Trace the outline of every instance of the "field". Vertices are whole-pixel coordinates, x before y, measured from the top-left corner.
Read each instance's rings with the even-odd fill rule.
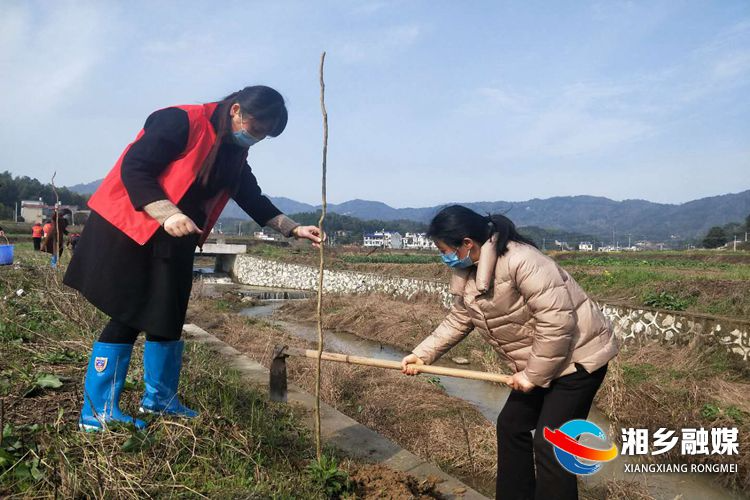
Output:
[[[750,252],[744,251],[733,252],[699,250],[679,252],[630,252],[608,253],[550,252],[551,256],[578,281],[591,296],[603,302],[635,306],[642,306],[743,319],[750,319]],[[333,248],[326,252],[326,268],[331,269],[390,274],[433,280],[448,281],[451,272],[440,260],[438,255],[432,252],[375,250],[348,250]],[[249,248],[249,253],[271,259],[317,266],[319,254],[313,249],[300,245],[287,248],[265,245],[256,245]]]
[[[4,430],[0,446],[0,497],[104,496],[106,491],[120,491],[123,498],[150,496],[211,497],[245,493],[261,497],[303,496],[307,498],[326,498],[332,488],[349,489],[350,498],[367,498],[385,490],[434,497],[430,489],[396,473],[353,462],[328,451],[337,464],[316,464],[309,433],[292,410],[267,402],[264,395],[242,383],[237,374],[217,368],[221,361],[196,345],[188,348],[184,381],[186,403],[201,410],[202,416],[193,422],[154,421],[146,434],[123,428],[104,435],[80,434],[75,425],[81,401],[81,382],[87,354],[104,318],[73,292],[60,286],[60,273],[48,269],[46,256],[32,252],[29,243],[17,244],[18,266],[0,266],[0,425]],[[665,349],[662,345],[628,345],[612,365],[596,403],[615,425],[641,427],[738,426],[741,450],[747,449],[750,432],[750,372],[718,350],[699,345]],[[439,380],[415,379],[360,368],[328,367],[325,375],[324,398],[338,409],[487,493],[491,491],[494,463],[494,428],[473,407],[441,392]],[[747,318],[749,254],[712,252],[658,252],[646,254],[552,254],[592,295],[610,301]],[[437,325],[446,312],[427,296],[408,302],[374,295],[326,298],[326,327],[408,350]],[[278,341],[295,342],[270,322],[237,317],[233,312],[242,305],[232,294],[217,300],[194,297],[188,318],[266,364],[271,346]],[[435,254],[391,252],[329,252],[327,267],[445,280],[450,276]],[[504,370],[495,353],[473,334],[450,354],[468,357],[474,365],[490,371]],[[252,246],[250,253],[272,259],[316,265],[318,254],[308,247]],[[583,498],[650,498],[641,485],[615,482],[583,491]],[[720,482],[738,492],[750,489],[750,457],[744,453],[737,458],[742,474],[719,476]],[[281,312],[285,319],[304,322],[314,319],[314,303],[310,301],[291,304]],[[141,371],[136,361],[124,398],[124,407],[132,411],[138,402]],[[310,389],[310,364],[297,363],[290,375],[295,382]]]
[[[431,485],[383,467],[354,462],[328,449],[322,463],[316,462],[313,439],[296,412],[288,406],[268,402],[266,394],[246,384],[235,371],[223,369],[221,360],[209,351],[193,344],[187,345],[181,393],[186,404],[199,410],[202,415],[191,421],[153,419],[145,432],[122,426],[105,433],[81,433],[76,426],[82,399],[82,380],[91,344],[106,319],[75,292],[60,285],[61,272],[49,269],[46,256],[32,251],[28,243],[17,245],[16,266],[0,266],[0,498],[228,498],[329,498],[340,493],[351,498],[372,498],[381,493],[394,497],[436,498]],[[143,386],[139,343],[136,347],[122,403],[123,410],[133,415]]]
[[[551,256],[577,280],[592,297],[604,302],[634,306],[641,306],[750,320],[750,251],[693,250],[681,251],[596,253],[570,252],[548,252]],[[389,274],[423,279],[447,281],[450,277],[450,271],[441,261],[436,252],[354,248],[330,247],[326,249],[326,267],[330,269]],[[318,253],[308,245],[296,242],[290,245],[284,243],[268,244],[245,238],[236,240],[249,244],[248,253],[265,258],[314,266],[318,265]],[[3,223],[7,230],[21,233],[11,235],[12,240],[30,241],[30,225]],[[231,237],[226,242],[235,242]]]
[[[610,365],[607,376],[594,404],[613,422],[612,435],[617,436],[619,427],[679,429],[685,427],[738,427],[742,451],[750,444],[750,368],[743,362],[729,356],[722,346],[694,344],[680,347],[646,343],[624,345],[621,352]],[[330,329],[353,333],[360,337],[395,346],[407,352],[429,334],[445,316],[445,311],[433,301],[422,299],[407,301],[377,295],[347,296],[331,295],[325,300],[325,326]],[[392,417],[388,419],[372,418],[369,424],[408,448],[425,446],[424,451],[461,478],[466,474],[461,433],[425,421],[420,428],[414,421],[407,425],[397,415],[408,421],[415,389],[402,388],[397,395],[379,399],[378,411]],[[446,355],[469,358],[472,367],[481,367],[484,371],[501,372],[508,370],[494,351],[475,331]],[[737,457],[684,457],[674,453],[652,459],[668,462],[721,460],[740,463],[740,474],[726,474],[719,477],[720,482],[737,491],[747,491],[750,486],[750,455],[741,451]],[[491,444],[479,438],[493,431],[488,421],[483,427],[477,422],[478,428],[472,430],[471,449],[476,460],[491,462],[494,451]],[[281,318],[297,321],[312,321],[315,317],[315,300],[287,304],[281,311]],[[357,405],[370,408],[365,391],[343,391],[344,397],[354,397]],[[417,398],[421,407],[434,400],[433,408],[442,407],[431,393],[422,390]],[[421,421],[433,418],[430,410],[419,411]],[[383,375],[373,374],[369,377],[382,377],[374,385],[391,384]],[[641,493],[634,485],[630,485],[632,498]],[[450,404],[454,409],[464,403],[454,399]],[[443,446],[426,447],[426,443],[443,443]],[[342,411],[351,411],[344,400]],[[453,454],[445,454],[441,450],[455,450]],[[341,380],[352,380],[344,375]]]

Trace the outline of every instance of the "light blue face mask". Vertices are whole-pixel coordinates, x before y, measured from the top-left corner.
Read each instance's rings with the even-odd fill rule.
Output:
[[[235,143],[242,147],[248,148],[258,143],[262,139],[258,139],[249,133],[241,126],[240,130],[233,133],[233,138]],[[242,119],[241,115],[240,117],[241,121]]]
[[[448,254],[441,254],[441,258],[445,264],[452,268],[464,269],[474,265],[469,253],[462,259],[458,258],[457,250]]]
[[[251,135],[243,128],[233,133],[234,142],[238,145],[242,147],[248,148],[260,142],[260,139],[255,138]]]

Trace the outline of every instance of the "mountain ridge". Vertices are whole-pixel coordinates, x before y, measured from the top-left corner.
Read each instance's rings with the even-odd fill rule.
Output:
[[[518,202],[501,201],[451,202],[429,207],[415,207],[395,208],[376,200],[353,199],[337,204],[328,204],[328,211],[365,220],[381,220],[385,222],[402,219],[426,223],[442,208],[455,203],[466,206],[480,213],[504,213],[519,226],[533,226],[571,231],[594,235],[606,241],[611,241],[613,230],[616,238],[621,240],[630,236],[632,240],[688,240],[700,238],[713,226],[742,221],[750,212],[750,189],[740,192],[706,197],[678,204],[659,203],[641,199],[629,199],[617,201],[605,197],[589,195],[559,196],[544,199],[538,198]],[[279,209],[288,214],[318,211],[320,207],[288,198],[268,196]],[[222,217],[248,219],[247,215],[231,200],[223,212]],[[98,186],[101,181],[70,186],[70,190],[83,194],[91,194]]]

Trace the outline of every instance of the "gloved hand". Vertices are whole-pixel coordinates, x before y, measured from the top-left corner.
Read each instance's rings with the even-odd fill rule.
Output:
[[[168,234],[174,237],[181,237],[196,233],[202,235],[202,231],[189,217],[182,213],[178,213],[172,215],[165,220],[163,227]]]

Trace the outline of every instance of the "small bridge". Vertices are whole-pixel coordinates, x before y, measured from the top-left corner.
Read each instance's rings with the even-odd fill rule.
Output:
[[[245,254],[247,251],[247,245],[243,244],[228,244],[220,241],[215,243],[205,243],[202,248],[200,247],[196,247],[195,252],[195,256],[208,257],[215,257],[214,270],[216,272],[228,271],[226,263],[229,264],[230,258],[240,254]]]

